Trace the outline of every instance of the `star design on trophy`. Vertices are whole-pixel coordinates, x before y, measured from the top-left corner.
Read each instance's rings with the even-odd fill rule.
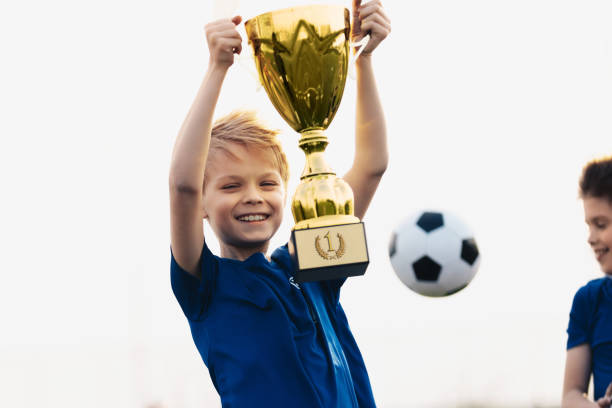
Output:
[[[335,115],[341,100],[344,89],[345,81],[347,70],[347,58],[342,58],[342,54],[348,54],[348,28],[333,31],[328,27],[316,26],[302,19],[297,22],[294,30],[288,34],[286,30],[279,32],[272,32],[269,38],[251,38],[262,81],[267,90],[275,94],[278,98],[271,98],[276,108],[292,127],[298,131],[310,129],[326,129]]]

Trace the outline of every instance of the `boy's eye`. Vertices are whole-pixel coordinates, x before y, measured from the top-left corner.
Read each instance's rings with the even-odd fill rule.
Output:
[[[238,184],[226,184],[228,185],[224,185],[220,188],[222,189],[225,190],[234,189],[232,188],[237,188],[238,186]]]
[[[265,181],[260,184],[263,186],[274,186],[278,185],[278,183],[274,181]]]

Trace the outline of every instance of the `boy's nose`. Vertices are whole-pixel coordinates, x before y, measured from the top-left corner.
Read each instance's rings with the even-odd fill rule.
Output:
[[[250,204],[258,204],[263,202],[262,198],[257,196],[251,196],[253,197],[248,197],[245,201],[245,203]]]
[[[246,204],[258,204],[263,202],[263,199],[257,188],[251,187],[246,190],[243,200]]]

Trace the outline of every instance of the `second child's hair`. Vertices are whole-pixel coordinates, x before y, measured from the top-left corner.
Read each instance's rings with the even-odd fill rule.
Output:
[[[580,198],[584,198],[591,197],[605,199],[612,205],[612,156],[606,156],[590,161],[584,166],[579,183],[579,192]]]
[[[229,153],[228,144],[238,144],[248,148],[252,147],[264,149],[271,149],[274,157],[274,164],[277,169],[286,188],[289,177],[289,168],[287,159],[282,149],[282,146],[277,138],[278,130],[268,129],[259,122],[254,112],[250,111],[235,111],[216,120],[211,131],[211,137],[209,149],[209,157],[216,150],[221,150]],[[206,184],[207,175],[205,171],[204,180],[204,184]]]

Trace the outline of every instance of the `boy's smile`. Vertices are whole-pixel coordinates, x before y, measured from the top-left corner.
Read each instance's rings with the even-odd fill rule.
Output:
[[[257,222],[262,221],[268,218],[270,216],[263,214],[247,214],[241,216],[235,217],[239,220],[245,222]]]
[[[274,156],[272,152],[255,147],[246,147],[232,143],[227,150],[215,150],[209,157],[203,201],[204,216],[220,240],[221,256],[236,259],[244,259],[256,252],[266,252],[269,241],[281,224],[285,197],[285,191],[280,174],[274,163]]]
[[[586,196],[583,200],[585,216],[585,220],[589,228],[589,233],[588,242],[594,251],[597,260],[605,274],[612,275],[612,255],[610,251],[612,247],[612,205],[604,198],[590,197]]]

